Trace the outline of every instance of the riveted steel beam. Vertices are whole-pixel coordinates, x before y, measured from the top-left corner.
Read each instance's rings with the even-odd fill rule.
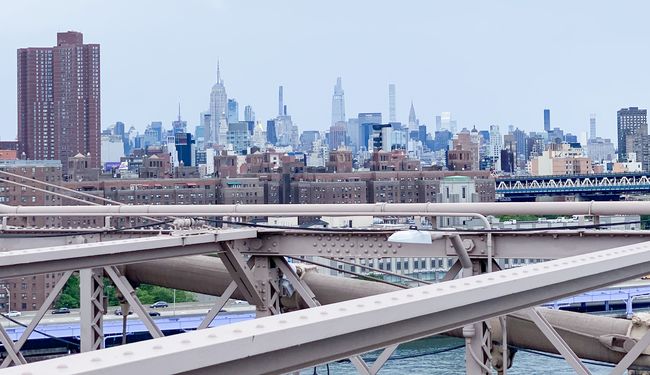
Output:
[[[259,238],[235,240],[233,247],[243,254],[267,256],[287,256],[291,257],[312,256],[339,258],[442,257],[456,257],[456,252],[448,236],[433,240],[433,244],[388,243],[388,237],[394,232],[380,231],[376,233],[362,232],[347,232],[319,233],[311,231],[288,230],[282,233],[259,232]],[[542,230],[530,232],[498,232],[492,234],[492,238],[495,258],[521,258],[554,259],[583,254],[624,245],[634,244],[650,240],[650,231],[561,230],[548,231]],[[487,258],[487,234],[483,232],[463,232],[462,237],[471,258]]]

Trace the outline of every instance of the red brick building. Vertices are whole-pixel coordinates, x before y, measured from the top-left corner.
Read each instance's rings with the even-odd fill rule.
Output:
[[[98,168],[100,164],[100,131],[101,127],[100,112],[100,48],[98,44],[83,44],[83,34],[70,31],[57,34],[57,45],[53,47],[24,48],[18,49],[17,54],[18,150],[19,157],[24,153],[25,158],[31,160],[61,160],[65,175],[68,168],[67,159],[79,153],[85,155],[90,154],[91,166]]]

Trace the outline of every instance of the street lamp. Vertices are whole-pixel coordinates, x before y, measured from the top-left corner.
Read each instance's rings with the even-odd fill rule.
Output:
[[[422,244],[432,244],[432,238],[431,233],[429,233],[412,228],[409,228],[409,230],[404,230],[395,232],[388,237],[389,242],[401,243]]]
[[[432,244],[434,240],[439,240],[444,238],[448,238],[456,253],[463,270],[462,277],[467,277],[472,275],[472,262],[469,256],[468,251],[460,236],[456,233],[452,232],[445,233],[421,231],[414,227],[410,227],[408,230],[398,231],[388,237],[388,242],[400,243],[423,244]]]
[[[5,284],[0,285],[0,286],[1,287],[6,291],[8,300],[7,312],[8,314],[11,310],[11,295],[9,290]]]

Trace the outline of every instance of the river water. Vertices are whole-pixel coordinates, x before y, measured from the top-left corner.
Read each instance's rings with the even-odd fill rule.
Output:
[[[437,336],[400,345],[378,374],[383,375],[390,375],[405,374],[412,375],[423,374],[432,375],[465,374],[464,357],[464,347],[459,349],[436,354],[427,354],[445,349],[463,345],[464,341],[460,339]],[[551,358],[535,353],[518,351],[515,356],[513,365],[506,374],[517,375],[547,374],[558,375],[572,375],[576,372],[562,359]],[[358,373],[349,362],[329,363],[329,373],[333,375],[353,375]],[[608,374],[612,367],[587,363],[586,365],[594,375]],[[324,375],[328,373],[327,365],[316,367],[316,374]],[[361,356],[369,362],[377,356],[378,352]],[[301,375],[314,374],[314,368],[301,371]]]

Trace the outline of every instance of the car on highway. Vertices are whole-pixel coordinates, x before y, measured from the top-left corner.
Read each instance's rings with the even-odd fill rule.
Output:
[[[62,307],[51,311],[52,314],[66,314],[70,313],[70,309],[66,307]]]
[[[9,311],[9,312],[4,314],[5,316],[12,317],[17,317],[21,316],[21,312],[17,311]]]
[[[161,316],[160,312],[154,311],[149,311],[148,314],[149,316],[156,317]]]
[[[114,310],[114,314],[119,316],[123,315],[121,308],[118,308]],[[128,316],[129,315],[133,314],[133,312],[129,310],[128,312]]]
[[[163,301],[158,301],[149,306],[151,307],[149,308],[166,308],[169,306],[167,302]]]

